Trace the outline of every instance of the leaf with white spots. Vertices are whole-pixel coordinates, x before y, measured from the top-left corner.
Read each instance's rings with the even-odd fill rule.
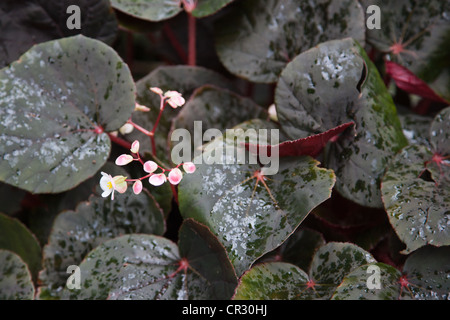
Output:
[[[100,41],[81,36],[75,36],[36,45],[8,67],[0,70],[0,158],[0,181],[10,184],[34,193],[55,193],[69,190],[93,175],[106,162],[111,148],[109,138],[103,131],[114,131],[126,122],[134,108],[135,102],[135,85],[128,68],[115,51]]]
[[[65,289],[63,293],[63,299],[131,299],[135,300],[162,299],[183,299],[229,299],[237,282],[236,276],[224,249],[210,231],[204,226],[192,220],[186,220],[180,228],[179,246],[165,238],[153,235],[132,234],[109,240],[90,252],[80,266],[82,283],[81,290],[73,290]]]
[[[7,250],[0,250],[0,300],[33,300],[35,291],[30,272],[27,266],[19,256]]]

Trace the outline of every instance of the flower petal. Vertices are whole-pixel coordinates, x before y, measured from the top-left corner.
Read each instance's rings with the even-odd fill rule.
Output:
[[[165,173],[159,173],[161,174],[156,174],[152,175],[149,179],[150,184],[152,184],[154,186],[159,186],[165,183],[166,181],[167,180],[165,175],[163,174]]]
[[[156,87],[151,87],[150,90],[155,93],[162,95],[163,93],[163,92],[160,88]]]
[[[194,163],[190,162],[187,162],[183,164],[183,168],[186,173],[194,173],[196,169],[196,167]]]
[[[131,155],[123,154],[116,159],[115,164],[119,166],[122,166],[127,164],[133,161],[134,158]]]
[[[176,168],[173,168],[170,172],[168,176],[168,179],[171,184],[176,185],[182,180],[182,175],[183,175],[180,169]]]
[[[134,129],[133,125],[129,123],[127,123],[123,125],[119,130],[119,132],[123,135],[125,135],[131,133]]]
[[[153,161],[146,161],[143,166],[143,170],[146,172],[151,173],[155,172],[158,168],[158,165]]]
[[[143,185],[141,181],[142,180],[136,180],[136,181],[133,185],[133,191],[136,195],[141,193],[142,189],[143,189]]]
[[[104,190],[104,192],[100,195],[103,197],[108,197],[111,193],[113,190],[114,189],[106,189],[108,190]]]
[[[135,153],[135,154],[139,152],[139,150],[140,144],[138,140],[136,140],[132,143],[130,151],[133,153]]]

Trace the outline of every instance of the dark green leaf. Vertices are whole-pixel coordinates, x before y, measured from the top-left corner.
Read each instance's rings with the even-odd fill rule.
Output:
[[[40,274],[40,281],[44,287],[40,288],[40,298],[57,298],[69,275],[65,272],[70,265],[79,265],[88,252],[102,243],[123,234],[144,233],[162,235],[165,229],[163,214],[153,198],[145,192],[135,196],[129,189],[125,194],[116,194],[114,200],[106,199],[92,195],[88,202],[83,202],[73,211],[63,211],[55,220],[48,244],[44,248],[44,256],[43,261],[44,269]]]
[[[241,139],[249,133],[244,130],[235,132],[235,137],[226,136],[227,140],[217,138],[209,144],[204,153],[194,159],[197,169],[194,174],[185,175],[179,186],[179,197],[181,214],[186,218],[190,217],[208,226],[225,247],[238,275],[242,274],[256,259],[280,245],[298,226],[313,208],[329,197],[335,180],[333,171],[320,168],[317,161],[307,156],[280,159],[277,174],[264,176],[268,166],[263,169],[250,154],[246,154],[247,161],[242,161],[240,148],[233,148],[234,138]],[[257,178],[256,174],[262,174],[265,178]],[[245,127],[246,123],[234,129]],[[270,164],[275,167],[275,160]]]
[[[192,15],[195,17],[200,18],[205,17],[211,15],[215,13],[230,3],[234,1],[235,0],[198,0],[197,3],[196,8],[192,11]]]
[[[186,299],[229,299],[237,282],[232,266],[226,256],[225,250],[207,228],[192,221],[188,221],[180,228],[180,251],[174,243],[167,239],[152,235],[140,235],[136,234],[119,237],[104,243],[92,251],[80,265],[82,282],[82,289],[70,291],[66,288],[62,298],[81,299]]]
[[[76,36],[36,45],[10,66],[0,71],[0,155],[4,161],[0,162],[0,180],[23,189],[36,193],[55,193],[65,191],[74,187],[91,176],[105,163],[110,151],[110,141],[105,133],[99,133],[99,127],[106,131],[114,131],[126,122],[134,108],[135,94],[135,86],[129,70],[115,51],[100,41],[80,36]]]
[[[41,248],[36,238],[19,220],[12,218],[0,213],[0,249],[8,250],[18,255],[27,264],[34,279],[36,279],[38,273],[41,268]]]
[[[449,1],[431,0],[375,0],[363,0],[364,7],[371,5],[378,5],[381,10],[381,29],[367,29],[367,41],[379,50],[388,54],[391,60],[400,64],[411,71],[424,81],[440,96],[450,102],[450,20],[449,16],[450,6]]]
[[[300,53],[324,41],[348,37],[352,37],[363,43],[365,37],[364,14],[357,0],[331,0],[307,1],[297,0],[293,1],[269,0],[245,0],[228,16],[224,17],[216,29],[216,45],[218,54],[225,67],[232,73],[255,82],[276,82],[281,72],[288,62]]]
[[[180,5],[180,0],[111,0],[111,4],[114,8],[123,12],[129,15],[142,19],[150,21],[158,21],[165,20],[171,18],[179,13],[182,9]]]
[[[277,85],[275,98],[278,118],[282,127],[291,139],[302,138],[329,130],[343,123],[355,121],[356,131],[349,130],[341,134],[340,138],[325,151],[325,165],[335,171],[337,177],[336,188],[343,196],[364,206],[381,207],[380,181],[386,165],[395,153],[408,142],[403,135],[393,102],[373,63],[368,58],[364,50],[354,39],[327,41],[301,54],[286,66]]]

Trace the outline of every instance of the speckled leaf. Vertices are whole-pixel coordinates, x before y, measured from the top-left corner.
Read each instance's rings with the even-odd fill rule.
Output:
[[[158,21],[165,20],[171,18],[179,13],[182,9],[180,4],[180,0],[110,0],[111,4],[114,8],[123,12],[127,14],[144,20],[153,21]]]
[[[410,284],[409,286],[410,292],[405,290],[406,297],[421,300],[448,300],[450,297],[450,247],[448,246],[438,248],[430,246],[426,246],[412,253],[407,259],[403,267],[403,272],[406,276]]]
[[[450,270],[450,247],[443,247],[439,248],[429,246],[419,249],[409,256],[405,262],[402,272],[388,265],[381,263],[373,263],[362,266],[356,269],[345,277],[333,296],[333,299],[340,300],[392,300],[396,299],[409,300],[413,299],[422,300],[448,300],[450,293],[450,281],[448,277]],[[370,276],[375,276],[374,270],[367,269],[374,266],[379,268],[380,283],[381,287],[378,289],[369,289],[367,285]]]
[[[429,85],[436,93],[446,100],[450,102],[450,67],[449,63],[450,43],[450,2],[438,0],[366,0],[362,1],[364,7],[371,5],[378,5],[381,10],[381,29],[367,29],[367,41],[379,50],[388,54],[391,60],[400,64],[410,70]]]
[[[187,101],[195,89],[204,85],[208,84],[228,89],[232,89],[231,84],[221,75],[213,71],[201,67],[181,66],[164,66],[156,69],[136,83],[137,89],[137,102],[152,109],[146,113],[135,111],[132,116],[134,122],[151,131],[159,113],[160,100],[159,96],[148,89],[151,87],[160,87],[163,91],[174,90],[180,92]],[[183,107],[175,109],[167,106],[164,110],[155,135],[155,139],[158,158],[164,161],[168,161],[170,153],[168,149],[168,136],[170,131],[172,119],[178,114]],[[130,141],[139,140],[141,153],[152,153],[149,137],[136,130],[130,134],[126,135],[126,139]]]
[[[399,117],[402,127],[404,136],[407,138],[410,144],[418,144],[428,146],[430,146],[430,137],[429,132],[431,124],[434,118],[416,114],[403,108],[397,108]]]
[[[307,283],[309,279],[308,275],[297,266],[284,262],[272,262],[259,264],[247,271],[241,278],[238,286],[233,297],[234,300],[284,300],[309,299],[313,299],[313,292],[307,289]]]
[[[405,148],[394,158],[388,167],[382,183],[383,201],[390,221],[400,239],[406,244],[405,253],[411,252],[427,244],[438,246],[450,244],[450,235],[447,227],[450,222],[450,170],[447,159],[441,163],[434,161],[435,154],[439,154],[444,157],[448,155],[448,129],[450,125],[450,108],[446,108],[437,115],[430,128],[430,139],[433,147],[433,151],[424,146],[412,145]]]
[[[230,298],[237,281],[231,265],[226,256],[225,250],[207,228],[196,223],[187,221],[180,229],[180,249],[168,239],[152,235],[127,235],[105,242],[91,252],[80,266],[82,283],[82,289],[70,291],[65,289],[63,298],[80,299],[199,299],[226,299]]]
[[[280,159],[277,174],[264,176],[267,167],[263,169],[249,153],[246,154],[246,161],[241,161],[240,156],[241,148],[233,147],[229,141],[216,138],[206,149],[203,154],[193,159],[197,168],[195,173],[185,176],[179,186],[180,213],[186,218],[190,217],[208,226],[225,247],[238,275],[242,274],[255,260],[278,246],[289,237],[313,208],[330,197],[335,178],[333,172],[319,167],[317,161],[307,156]],[[275,170],[275,162],[273,158],[271,165]],[[264,177],[257,178],[261,171]],[[242,129],[241,138],[246,133]]]
[[[269,0],[248,0],[243,2],[228,16],[224,17],[217,28],[216,41],[216,46],[219,57],[227,69],[232,73],[255,82],[264,82],[269,83],[276,82],[281,72],[288,62],[300,53],[324,41],[348,37],[352,37],[363,44],[365,37],[364,14],[358,1],[352,0],[329,0],[307,1],[297,0],[293,1]]]
[[[6,250],[0,250],[0,300],[33,300],[35,291],[30,273],[26,265],[18,255]]]
[[[279,247],[275,250],[263,256],[259,261],[263,262],[280,261],[294,264],[306,272],[308,271],[314,255],[317,249],[326,243],[322,234],[314,230],[305,228],[299,228]]]
[[[371,263],[359,267],[347,275],[345,277],[342,282],[337,288],[331,300],[395,300],[399,297],[400,287],[399,280],[401,276],[401,272],[393,267],[382,263]],[[377,283],[373,282],[372,277],[378,276],[379,275],[379,280],[380,288],[369,289],[369,286]],[[379,270],[379,273],[375,274],[375,270]]]
[[[282,262],[274,262],[257,265],[245,273],[241,278],[233,299],[329,299],[337,286],[340,284],[345,275],[346,275],[356,268],[371,262],[375,262],[374,258],[367,252],[353,244],[349,243],[341,243],[331,242],[318,249],[313,258],[311,269],[308,274],[296,266]]]
[[[211,15],[215,13],[227,5],[234,1],[235,0],[197,0],[197,4],[195,9],[191,12],[194,17],[201,18]]]
[[[34,279],[36,279],[38,273],[41,268],[41,248],[36,238],[19,220],[12,218],[0,213],[0,249],[8,250],[20,256],[21,258],[28,266]]]
[[[0,155],[3,160],[0,164],[0,180],[34,193],[53,193],[65,191],[74,187],[91,176],[105,163],[110,151],[110,141],[106,134],[95,130],[101,127],[106,131],[114,131],[126,122],[134,108],[135,94],[135,86],[129,70],[114,50],[103,43],[83,36],[75,36],[36,45],[10,66],[0,71]]]
[[[407,141],[403,135],[393,102],[373,63],[368,58],[363,48],[353,39],[327,41],[297,56],[283,71],[277,86],[275,98],[278,118],[282,127],[292,139],[302,138],[329,130],[343,123],[355,121],[355,131],[347,131],[325,151],[325,165],[335,171],[337,177],[336,188],[343,196],[364,206],[381,207],[380,181],[387,163],[400,148],[406,145]]]
[[[93,195],[87,201],[78,205],[75,211],[64,211],[55,219],[48,243],[43,249],[43,263],[44,269],[39,276],[43,286],[40,290],[40,299],[57,298],[60,291],[65,284],[68,277],[66,271],[69,265],[78,265],[91,250],[104,242],[120,235],[135,233],[144,233],[162,235],[165,229],[163,214],[153,198],[145,192],[135,196],[129,189],[125,194],[116,194],[114,201]]]
[[[445,157],[450,155],[450,107],[447,107],[438,113],[433,120],[430,129],[430,141],[432,145],[433,152]]]
[[[5,66],[20,57],[21,55],[35,44],[51,40],[80,34],[103,41],[108,44],[112,44],[115,39],[117,30],[117,22],[108,0],[79,0],[75,2],[70,0],[40,0],[28,1],[4,0],[0,2],[0,28],[2,31],[0,37],[0,68]],[[69,29],[67,26],[68,19],[73,13],[66,13],[67,8],[75,3],[80,9],[80,21],[81,29]]]

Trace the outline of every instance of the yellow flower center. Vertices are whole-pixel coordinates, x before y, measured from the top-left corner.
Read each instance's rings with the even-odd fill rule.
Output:
[[[108,182],[107,185],[108,188],[111,189],[113,188],[112,183],[113,182]]]

